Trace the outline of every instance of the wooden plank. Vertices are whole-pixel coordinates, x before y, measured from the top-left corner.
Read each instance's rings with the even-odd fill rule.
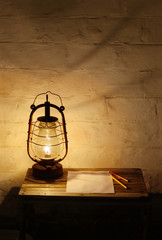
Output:
[[[77,169],[79,168],[72,169],[74,168],[67,168],[69,169],[64,169],[64,173],[63,176],[57,179],[53,180],[41,180],[35,179],[32,175],[32,169],[28,169],[24,182],[19,193],[20,196],[67,196],[65,197],[71,196],[82,197],[80,196],[89,197],[123,197],[127,198],[131,197],[135,198],[143,197],[147,197],[148,195],[144,181],[143,176],[141,169],[125,168],[93,168],[89,169],[81,168]],[[76,193],[67,193],[66,190],[67,175],[68,171],[111,171],[116,173],[129,180],[127,181],[129,182],[123,182],[128,188],[126,189],[122,187],[122,186],[115,182],[114,183],[115,193],[113,194],[98,194]]]
[[[63,189],[59,189],[59,191],[58,191],[55,189],[49,188],[51,189],[41,188],[42,189],[35,188],[31,188],[29,189],[21,189],[20,194],[22,196],[49,196],[47,197],[54,196],[75,197],[109,197],[113,198],[120,197],[129,198],[134,197],[132,198],[143,197],[147,197],[147,194],[143,192],[131,192],[128,194],[123,193],[125,192],[117,192],[114,194],[99,194],[95,193],[91,194],[86,193],[66,193]]]

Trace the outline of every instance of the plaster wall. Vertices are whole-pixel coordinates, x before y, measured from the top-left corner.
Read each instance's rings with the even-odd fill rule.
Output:
[[[49,90],[61,95],[65,108],[69,145],[69,154],[63,162],[63,167],[131,167],[143,169],[146,183],[150,192],[162,192],[162,76],[162,2],[158,0],[57,0],[23,0],[0,0],[0,135],[0,201],[2,202],[11,187],[21,185],[27,169],[33,165],[26,152],[26,144],[30,107],[36,95]]]

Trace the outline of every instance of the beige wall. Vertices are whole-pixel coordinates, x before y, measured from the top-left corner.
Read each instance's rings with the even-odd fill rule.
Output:
[[[65,113],[66,118],[69,144],[69,154],[63,162],[64,167],[135,167],[143,169],[147,186],[150,192],[162,192],[162,91],[162,0],[81,0],[23,0],[0,0],[0,127],[1,131],[0,146],[0,200],[1,202],[12,186],[21,186],[26,170],[33,165],[26,152],[26,145],[28,122],[30,107],[35,96],[39,93],[50,90],[61,95],[66,108]]]

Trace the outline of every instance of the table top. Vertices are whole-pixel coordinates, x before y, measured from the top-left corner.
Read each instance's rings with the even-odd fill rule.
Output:
[[[121,198],[135,198],[148,197],[148,193],[144,181],[142,170],[138,168],[65,168],[63,171],[63,176],[57,179],[51,180],[39,180],[32,176],[32,168],[28,168],[26,176],[19,193],[19,197],[44,197],[42,196],[51,197],[103,197],[107,197],[112,198],[110,197]],[[67,175],[68,171],[111,171],[123,177],[124,178],[128,179],[128,183],[121,180],[127,187],[127,190],[119,184],[113,180],[114,184],[115,193],[106,193],[102,194],[94,193],[67,193],[66,191]]]

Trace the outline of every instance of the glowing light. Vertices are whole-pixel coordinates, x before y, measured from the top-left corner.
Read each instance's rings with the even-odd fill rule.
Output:
[[[44,149],[46,155],[50,155],[51,151],[50,153],[50,147],[49,146],[45,146]]]

